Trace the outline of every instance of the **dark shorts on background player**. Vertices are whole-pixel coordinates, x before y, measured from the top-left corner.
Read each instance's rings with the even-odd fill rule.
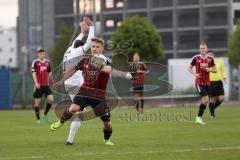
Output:
[[[104,97],[100,98],[98,97],[94,97],[88,94],[88,93],[85,89],[81,88],[78,94],[74,97],[73,102],[75,104],[79,105],[81,109],[79,110],[83,110],[85,107],[90,106],[92,107],[93,111],[94,111],[96,116],[100,117],[103,122],[109,122],[110,120],[110,113],[109,108]]]
[[[139,85],[137,86],[133,86],[133,93],[135,94],[139,93],[137,94],[143,94],[144,86],[143,85]]]
[[[208,85],[196,85],[197,90],[198,92],[201,97],[208,96],[210,91],[210,86]]]
[[[33,96],[35,98],[42,98],[43,94],[45,97],[45,99],[48,95],[52,95],[52,92],[49,86],[42,86],[39,88],[35,88]]]
[[[224,89],[222,81],[211,81],[210,89],[210,93],[209,96],[212,97],[223,95],[224,95]]]

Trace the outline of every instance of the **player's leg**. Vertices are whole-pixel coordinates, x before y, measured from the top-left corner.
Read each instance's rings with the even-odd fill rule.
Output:
[[[70,126],[69,133],[67,140],[65,144],[65,146],[72,145],[73,145],[74,139],[76,134],[78,130],[81,125],[81,121],[80,119],[76,117],[74,120],[75,121],[72,121]],[[75,92],[71,93],[70,91],[69,94],[69,95],[72,101],[73,101],[73,100],[75,96],[75,94],[74,96]],[[77,91],[78,89],[77,93],[79,90],[79,88],[76,88]]]
[[[198,91],[201,97],[201,103],[199,107],[198,117],[197,115],[195,123],[201,124],[205,124],[202,119],[202,117],[206,108],[207,104],[209,103],[208,88],[205,86],[198,85],[197,88]]]
[[[215,118],[215,114],[214,107],[216,99],[216,96],[212,97],[211,95],[210,97],[209,110],[210,110],[211,118]]]
[[[110,141],[110,138],[112,134],[112,125],[110,117],[111,116],[110,113],[109,108],[107,104],[105,99],[96,99],[92,98],[94,99],[90,99],[90,104],[93,109],[95,113],[95,115],[100,117],[102,121],[104,126],[103,131],[104,137],[104,141],[105,145],[113,146],[115,144]]]
[[[217,97],[216,92],[216,83],[215,82],[211,82],[211,84],[209,90],[209,94],[210,100],[209,107],[210,113],[212,118],[215,118],[214,106],[216,99],[216,95]]]
[[[219,83],[217,87],[217,93],[216,91],[217,95],[217,98],[215,103],[214,108],[215,109],[220,106],[222,102],[223,102],[225,98],[224,93],[224,89],[222,81],[219,81]]]
[[[81,125],[81,120],[79,118],[75,118],[74,121],[73,120],[70,126],[69,134],[67,140],[65,144],[66,146],[69,145],[73,145],[74,139],[76,134],[78,130]]]
[[[140,113],[139,107],[140,103],[139,98],[139,94],[138,93],[134,93],[134,96],[135,106],[138,116]]]
[[[51,128],[52,131],[54,131],[62,126],[64,122],[72,118],[73,114],[80,110],[81,108],[83,109],[87,106],[88,106],[89,102],[88,104],[87,98],[86,98],[82,96],[76,95],[73,100],[73,102],[69,108],[65,110],[62,116],[58,122],[52,124],[50,128]],[[80,92],[79,94],[81,94]]]
[[[42,121],[46,123],[49,123],[49,120],[47,115],[54,101],[54,97],[53,97],[51,89],[49,87],[45,87],[45,94],[44,92],[46,99],[47,97],[47,102],[46,100],[44,115],[42,117]]]
[[[37,123],[40,123],[40,107],[41,99],[42,95],[41,90],[40,88],[35,88],[34,95],[33,93],[34,101],[34,109],[37,121]]]
[[[61,118],[57,122],[52,124],[50,127],[52,131],[54,131],[61,127],[64,123],[65,122],[70,119],[72,118],[73,114],[77,112],[80,108],[80,106],[76,104],[71,104],[71,106],[65,110]]]
[[[115,144],[111,142],[110,138],[112,134],[112,124],[110,118],[110,113],[107,114],[101,117],[101,119],[103,122],[104,127],[103,129],[104,137],[104,141],[105,145],[112,146],[116,145]]]
[[[142,114],[143,116],[144,112],[144,103],[143,90],[143,86],[139,89],[141,89],[139,92],[140,101],[141,103],[140,110],[140,114]]]

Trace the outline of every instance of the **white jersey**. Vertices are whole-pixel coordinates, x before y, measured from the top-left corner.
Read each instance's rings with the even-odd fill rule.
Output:
[[[94,36],[94,28],[92,25],[89,29],[89,32],[87,40],[85,44],[84,45],[77,48],[74,48],[74,42],[77,40],[83,40],[81,39],[85,36],[82,33],[75,39],[70,47],[69,47],[64,55],[63,60],[63,73],[65,73],[74,67],[82,59],[84,54],[88,51],[91,46],[91,40]],[[70,78],[65,81],[64,82],[65,88],[66,90],[69,94],[72,100],[73,100],[73,98],[78,92],[78,91],[83,83],[83,80],[82,71],[77,71],[77,72],[73,74]]]

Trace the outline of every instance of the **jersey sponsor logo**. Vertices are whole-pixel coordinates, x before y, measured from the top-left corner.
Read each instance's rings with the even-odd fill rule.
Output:
[[[200,63],[200,67],[203,68],[204,68],[208,67],[208,63]]]
[[[91,76],[95,76],[98,75],[99,72],[97,71],[87,71],[87,75]]]
[[[40,66],[40,71],[46,71],[47,69],[47,67],[45,66]]]

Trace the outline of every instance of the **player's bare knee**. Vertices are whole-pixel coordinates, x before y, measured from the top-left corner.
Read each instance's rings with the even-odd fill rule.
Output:
[[[35,106],[39,106],[41,102],[41,100],[42,99],[39,98],[35,99],[34,104]]]
[[[209,97],[207,96],[203,97],[202,98],[202,102],[205,106],[206,105],[209,103]]]
[[[53,95],[49,95],[47,98],[47,102],[50,104],[52,104],[54,101]]]
[[[80,108],[81,107],[75,104],[72,104],[69,109],[69,112],[73,113],[77,112]]]
[[[103,122],[105,130],[106,129],[111,129],[112,127],[111,121],[107,121],[109,122]]]
[[[218,98],[220,102],[223,102],[225,99],[225,97],[223,96],[221,96]]]

